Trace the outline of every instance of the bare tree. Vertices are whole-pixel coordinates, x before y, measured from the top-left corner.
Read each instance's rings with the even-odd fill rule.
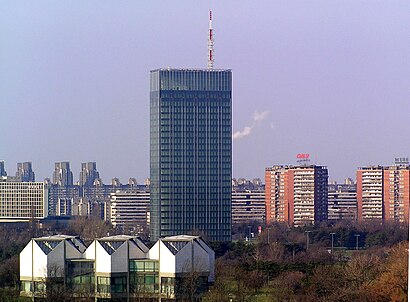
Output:
[[[41,300],[45,302],[68,301],[66,302],[73,301],[73,297],[72,293],[66,290],[64,279],[64,269],[56,264],[52,264],[47,266],[44,276],[41,281],[35,282],[36,284],[34,287],[35,295],[42,298]]]
[[[191,301],[189,302],[199,301],[201,296],[205,290],[207,286],[207,276],[205,268],[205,264],[199,259],[195,259],[193,263],[191,263],[191,260],[187,260],[183,267],[181,277],[177,278],[177,283],[176,285],[177,289],[177,293],[178,298],[182,301]]]
[[[344,275],[347,281],[352,287],[357,289],[363,286],[368,285],[375,280],[380,270],[381,259],[373,255],[361,254],[354,258],[349,261],[344,268]]]

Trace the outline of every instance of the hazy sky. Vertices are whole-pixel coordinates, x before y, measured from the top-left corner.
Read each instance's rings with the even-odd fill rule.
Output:
[[[130,176],[141,182],[149,175],[149,70],[163,67],[186,68],[205,68],[207,64],[208,9],[213,9],[215,37],[215,68],[231,68],[233,72],[233,177],[263,177],[265,167],[277,164],[296,164],[296,153],[311,153],[312,163],[329,166],[330,180],[342,180],[346,177],[354,177],[357,166],[373,164],[391,164],[395,157],[410,156],[410,1],[348,1],[271,1],[97,1],[2,1],[0,7],[0,158],[6,161],[8,175],[15,175],[17,162],[32,161],[37,180],[52,176],[55,161],[69,161],[77,181],[81,162],[95,161],[105,183],[118,176],[124,184]]]

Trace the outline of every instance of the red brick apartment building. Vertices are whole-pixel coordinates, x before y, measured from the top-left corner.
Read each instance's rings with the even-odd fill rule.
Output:
[[[409,190],[410,184],[410,166],[406,164],[404,165],[382,166],[369,166],[359,168],[357,172],[357,194],[358,216],[358,222],[373,219],[384,221],[391,221],[408,222],[410,198]]]
[[[298,225],[311,224],[327,220],[328,200],[328,172],[327,167],[312,165],[303,165],[299,166],[275,166],[265,169],[265,189],[266,223],[281,222],[288,222],[289,224]]]

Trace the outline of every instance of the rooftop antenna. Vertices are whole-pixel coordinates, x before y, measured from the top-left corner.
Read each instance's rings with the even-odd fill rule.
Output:
[[[214,49],[213,33],[212,24],[212,12],[210,9],[209,16],[209,25],[208,44],[208,69],[213,69],[214,57],[214,53],[213,55]]]

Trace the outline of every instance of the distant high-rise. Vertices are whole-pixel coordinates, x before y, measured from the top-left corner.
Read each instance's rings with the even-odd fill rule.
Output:
[[[81,166],[81,170],[79,178],[79,182],[81,186],[91,186],[93,185],[95,180],[99,178],[99,173],[97,170],[96,166],[96,162],[89,162],[87,163],[82,163]]]
[[[372,220],[408,222],[410,199],[410,195],[409,191],[410,185],[410,166],[408,163],[403,165],[383,166],[369,166],[359,168],[357,172],[357,187],[358,221]]]
[[[166,236],[196,232],[206,233],[211,240],[226,241],[231,240],[231,166],[232,162],[231,147],[232,143],[231,118],[232,94],[232,75],[230,70],[212,70],[161,69],[151,71],[150,90],[150,170],[151,192],[151,241]]]
[[[108,217],[114,228],[115,227],[119,227],[123,230],[131,230],[140,232],[146,229],[149,223],[150,192],[146,190],[136,190],[133,192],[118,191],[111,194],[111,198],[108,209]]]
[[[70,169],[70,165],[69,162],[58,162],[56,163],[55,164],[55,170],[53,174],[53,184],[56,184],[62,186],[72,186],[73,184],[73,174]]]
[[[299,166],[274,166],[265,170],[265,181],[266,217],[267,223],[280,222],[287,222],[292,225],[300,225],[316,223],[327,220],[328,202],[328,172],[327,167],[312,165],[303,165]]]
[[[17,181],[28,182],[34,182],[35,180],[35,174],[32,169],[32,163],[30,162],[25,162],[21,163],[18,163],[17,166],[16,179]]]
[[[2,159],[0,162],[0,177],[7,176],[7,172],[5,170],[5,163]]]
[[[265,223],[265,194],[264,187],[260,186],[260,188],[252,190],[237,188],[232,188],[232,224],[239,224],[252,223],[257,222],[261,224]]]
[[[328,185],[328,220],[334,221],[341,220],[357,221],[357,201],[356,186],[352,179],[346,179],[344,184],[338,184],[336,183]]]

